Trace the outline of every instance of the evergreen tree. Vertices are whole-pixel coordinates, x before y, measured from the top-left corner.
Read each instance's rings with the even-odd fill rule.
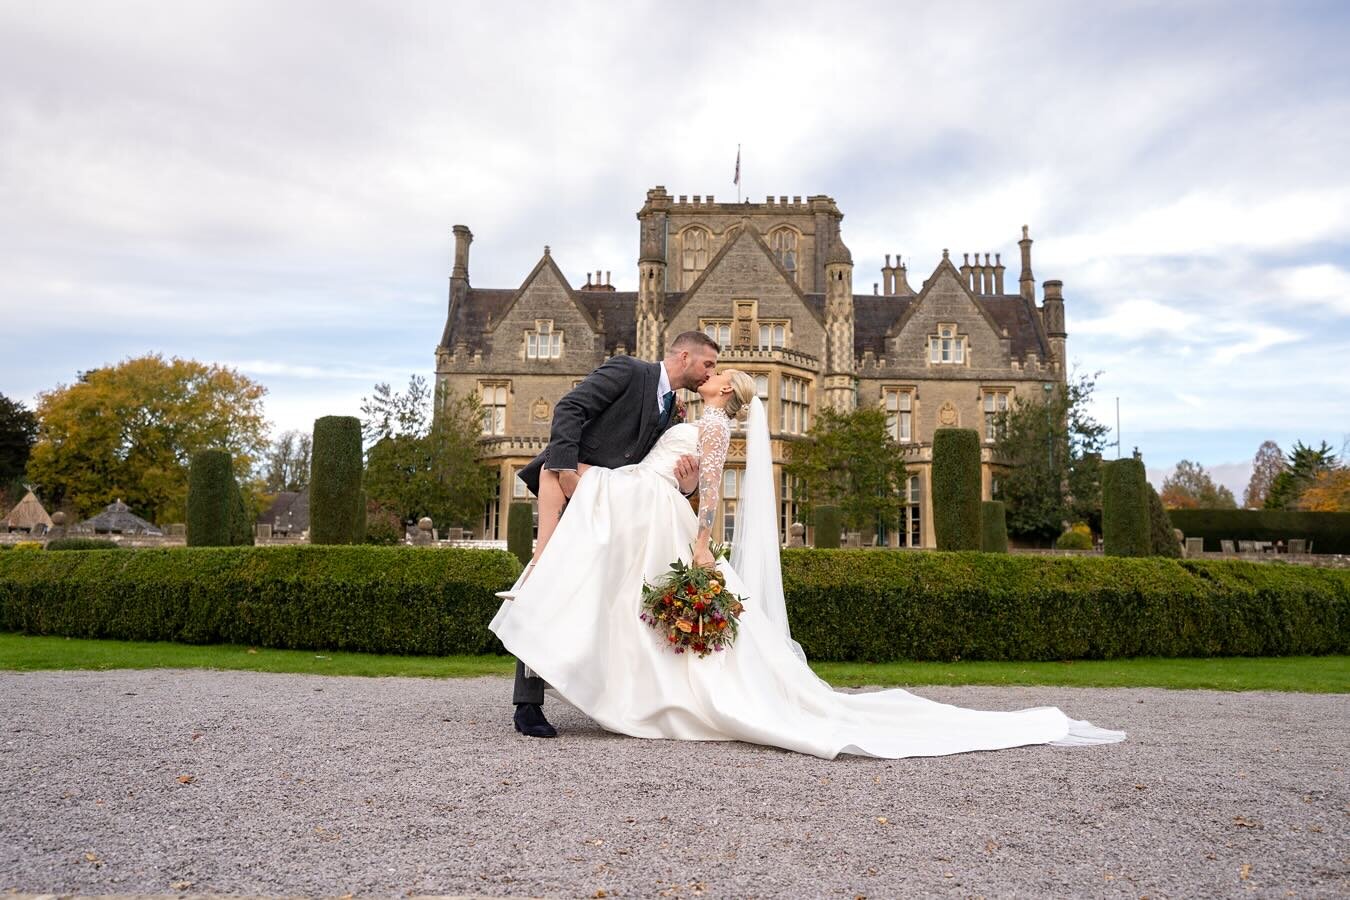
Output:
[[[1161,494],[1161,501],[1166,508],[1177,509],[1197,508],[1210,509],[1235,509],[1237,505],[1233,494],[1227,487],[1217,484],[1200,463],[1182,459],[1177,465],[1173,473],[1164,479]]]
[[[896,530],[906,502],[904,488],[907,482],[903,451],[886,430],[886,412],[878,408],[861,408],[847,414],[824,407],[816,416],[805,441],[791,444],[784,470],[795,485],[794,492],[804,521],[811,521],[814,508],[821,506],[838,506],[844,530],[875,533],[879,526]]]
[[[1335,470],[1338,466],[1338,460],[1330,445],[1322,441],[1320,447],[1315,448],[1305,445],[1300,441],[1295,444],[1287,459],[1287,466],[1273,481],[1265,502],[1265,509],[1298,509],[1302,495],[1322,473]]]
[[[995,499],[1005,501],[1008,533],[1014,537],[1051,542],[1063,532],[1068,522],[1083,520],[1099,530],[1101,519],[1101,455],[1108,428],[1094,420],[1088,410],[1097,375],[1082,374],[1041,397],[1016,397],[1010,409],[996,419],[998,437],[994,447],[996,460],[1009,467],[1000,473]]]

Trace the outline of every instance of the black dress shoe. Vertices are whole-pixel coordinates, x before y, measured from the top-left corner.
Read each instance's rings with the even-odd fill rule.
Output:
[[[542,738],[552,738],[557,736],[557,731],[546,719],[539,704],[523,703],[516,705],[514,720],[515,729],[526,736]]]

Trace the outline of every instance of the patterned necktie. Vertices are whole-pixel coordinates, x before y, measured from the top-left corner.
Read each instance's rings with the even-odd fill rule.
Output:
[[[663,404],[658,426],[660,428],[664,428],[668,423],[671,417],[674,406],[675,395],[673,391],[669,391],[663,395]]]

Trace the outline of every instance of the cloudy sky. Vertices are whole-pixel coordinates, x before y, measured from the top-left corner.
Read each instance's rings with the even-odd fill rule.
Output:
[[[1071,362],[1098,372],[1098,416],[1113,425],[1119,396],[1124,452],[1137,445],[1156,474],[1187,457],[1213,468],[1240,496],[1250,459],[1262,440],[1342,443],[1350,434],[1350,70],[1350,5],[1318,3],[1055,3],[719,3],[37,2],[0,1],[0,329],[6,335],[0,392],[25,401],[87,369],[151,351],[232,365],[268,386],[267,413],[277,429],[308,426],[318,414],[352,414],[374,382],[430,372],[443,321],[455,222],[474,229],[471,280],[480,287],[515,287],[547,244],[574,283],[595,269],[612,270],[620,290],[636,286],[637,211],[648,187],[734,198],[731,171],[739,142],[747,195],[828,193],[840,203],[859,292],[869,290],[886,253],[903,253],[917,284],[943,250],[1000,252],[1015,265],[1020,225],[1031,224],[1037,278],[1064,280]]]

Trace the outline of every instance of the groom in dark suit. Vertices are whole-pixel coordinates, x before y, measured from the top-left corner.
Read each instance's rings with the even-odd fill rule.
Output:
[[[540,487],[541,469],[556,473],[563,497],[570,498],[579,480],[578,463],[613,469],[640,462],[664,432],[675,422],[676,390],[697,388],[715,371],[719,346],[703,332],[689,331],[674,338],[662,363],[645,362],[629,356],[616,356],[606,361],[559,401],[554,409],[549,442],[544,451],[519,472],[519,476],[534,495],[541,498],[540,519],[541,540],[546,542],[556,521],[548,522]],[[531,737],[555,737],[556,731],[543,715],[544,681],[528,672],[518,659],[514,686],[515,728]],[[683,456],[674,471],[681,491],[687,496],[697,489],[697,459]]]

